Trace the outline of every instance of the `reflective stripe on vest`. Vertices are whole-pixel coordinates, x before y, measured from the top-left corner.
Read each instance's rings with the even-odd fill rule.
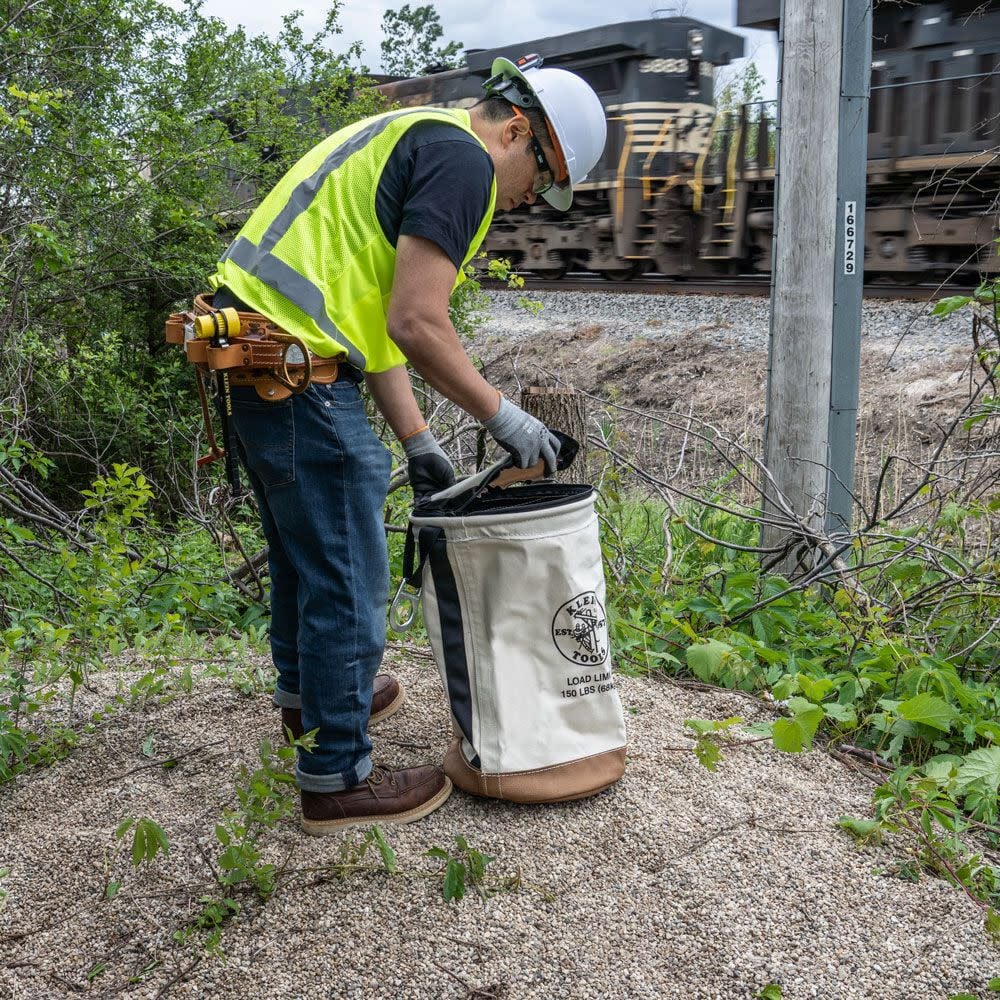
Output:
[[[368,360],[362,350],[337,326],[328,313],[324,290],[276,254],[275,248],[304,212],[308,211],[331,174],[354,154],[360,151],[395,121],[409,115],[450,114],[443,109],[418,108],[398,111],[379,116],[367,123],[334,148],[311,174],[297,183],[282,207],[267,226],[257,243],[240,234],[220,259],[220,274],[213,276],[215,286],[225,282],[222,272],[227,261],[233,263],[250,278],[255,279],[280,296],[306,316],[328,337],[346,352],[348,362],[365,370]],[[478,246],[492,213],[495,194],[491,194],[491,203],[470,252]],[[456,121],[465,132],[472,132],[463,122]],[[271,316],[279,324],[283,317]],[[459,281],[464,276],[460,268]]]
[[[329,337],[346,350],[348,362],[364,371],[366,363],[365,356],[336,326],[327,314],[324,297],[321,289],[275,255],[240,236],[228,249],[222,260],[231,260],[245,271],[277,290],[295,306],[312,317],[317,324]]]

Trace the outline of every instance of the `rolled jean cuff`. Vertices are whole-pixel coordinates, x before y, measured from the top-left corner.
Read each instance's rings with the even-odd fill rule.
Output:
[[[276,688],[273,697],[272,702],[274,706],[280,708],[301,709],[302,705],[301,694],[284,691],[280,688]]]
[[[297,767],[295,776],[298,787],[305,791],[325,793],[330,792],[340,792],[359,784],[365,780],[372,772],[372,764],[370,756],[365,755],[351,771],[321,775],[304,772],[301,767]]]

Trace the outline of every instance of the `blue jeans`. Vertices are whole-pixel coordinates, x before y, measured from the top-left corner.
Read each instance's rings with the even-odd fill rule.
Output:
[[[233,388],[233,422],[240,453],[258,502],[262,525],[269,547],[272,657],[278,672],[275,705],[301,709],[304,731],[318,729],[316,750],[299,754],[296,776],[301,789],[321,792],[338,791],[362,782],[372,770],[367,729],[374,678],[383,656],[389,571],[383,516],[392,459],[370,427],[356,380],[344,374],[335,384],[313,384],[304,393],[276,403],[262,401],[251,386]]]

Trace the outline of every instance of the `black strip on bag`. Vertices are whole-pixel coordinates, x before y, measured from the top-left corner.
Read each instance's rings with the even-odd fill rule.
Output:
[[[421,585],[421,579],[424,562],[424,557],[420,559],[419,564],[415,564],[415,538],[412,524],[408,524],[404,543],[403,562],[403,577],[412,588],[419,589]]]
[[[472,738],[472,717],[471,690],[460,601],[456,582],[447,552],[447,544],[444,532],[441,528],[421,527],[418,536],[418,545],[422,556],[428,555],[437,600],[449,701],[455,720],[470,746],[474,746]],[[471,762],[472,766],[480,767],[478,754]]]

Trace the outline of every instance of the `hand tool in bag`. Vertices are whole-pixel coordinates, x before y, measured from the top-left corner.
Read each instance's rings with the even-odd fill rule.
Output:
[[[504,488],[514,483],[525,482],[544,477],[545,471],[544,460],[540,460],[534,465],[526,469],[514,468],[512,458],[496,477],[488,482],[488,487]],[[557,458],[556,471],[562,471],[570,466],[577,456],[579,449],[579,444],[575,439],[560,431],[550,431],[560,441],[560,448]]]
[[[508,455],[482,471],[458,482],[446,489],[422,499],[420,503],[436,503],[464,498],[470,503],[489,489],[504,489],[514,484],[533,481],[545,477],[545,462],[541,459],[533,466],[523,470],[514,466],[512,457]],[[412,531],[408,530],[404,550],[404,575],[391,604],[389,614],[389,626],[394,632],[404,633],[413,625],[421,592],[419,581],[423,562],[416,560],[415,547]],[[579,453],[579,443],[567,434],[556,430],[550,430],[560,441],[556,470],[562,471],[570,466]]]

